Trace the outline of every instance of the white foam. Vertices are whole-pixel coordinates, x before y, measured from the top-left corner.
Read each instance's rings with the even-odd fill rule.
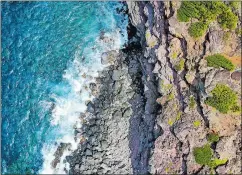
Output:
[[[64,162],[66,156],[71,154],[78,146],[80,140],[75,141],[74,132],[74,126],[81,127],[81,123],[79,119],[81,112],[85,112],[86,108],[85,102],[88,100],[92,100],[91,92],[89,88],[87,88],[90,83],[93,82],[95,77],[98,77],[98,72],[104,69],[104,67],[101,63],[101,54],[108,51],[120,49],[123,44],[122,38],[117,30],[110,33],[105,33],[106,42],[97,38],[95,44],[96,49],[92,50],[92,48],[85,48],[83,54],[88,61],[85,65],[81,62],[82,58],[79,57],[79,51],[76,51],[76,56],[72,64],[70,64],[63,77],[69,85],[71,89],[68,94],[64,94],[60,96],[53,94],[52,98],[55,100],[55,107],[52,113],[51,125],[58,127],[58,136],[57,145],[44,144],[42,151],[43,156],[44,160],[43,167],[40,171],[39,174],[65,174],[64,169],[69,170],[69,164]],[[60,162],[54,170],[51,164],[55,157],[54,154],[57,148],[60,143],[71,143],[71,147],[69,150],[65,150],[61,158]]]

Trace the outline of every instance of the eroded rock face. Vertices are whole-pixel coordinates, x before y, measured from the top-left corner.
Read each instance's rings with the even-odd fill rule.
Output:
[[[207,134],[213,131],[218,133],[222,137],[213,149],[217,158],[228,158],[228,163],[215,169],[217,173],[232,173],[241,174],[240,164],[241,142],[239,138],[241,134],[240,126],[241,122],[239,117],[230,114],[222,115],[208,106],[203,102],[218,83],[226,84],[240,95],[241,81],[241,75],[236,71],[232,73],[222,69],[216,69],[208,67],[205,57],[214,53],[226,52],[235,55],[238,51],[238,38],[233,34],[234,40],[230,47],[222,40],[224,33],[216,24],[202,37],[196,40],[189,36],[188,31],[189,23],[179,23],[176,17],[177,10],[181,3],[154,1],[156,2],[127,2],[131,23],[138,31],[130,40],[129,47],[121,51],[113,51],[102,54],[102,63],[109,66],[100,76],[95,84],[89,85],[96,97],[90,104],[89,112],[82,114],[83,128],[76,128],[77,139],[80,139],[80,147],[70,158],[71,169],[70,173],[127,174],[209,174],[211,170],[206,166],[202,166],[196,163],[193,153],[194,148],[204,146],[207,142]],[[235,52],[229,52],[236,47]]]
[[[212,131],[219,132],[220,136],[225,136],[231,138],[234,133],[237,138],[240,122],[230,115],[222,116],[217,112],[213,113],[209,107],[203,103],[215,85],[219,83],[227,84],[231,88],[239,94],[241,85],[238,81],[241,76],[237,73],[231,73],[222,69],[216,69],[207,67],[206,56],[217,53],[228,54],[234,54],[238,53],[238,48],[240,44],[239,39],[233,32],[231,36],[233,39],[229,45],[223,40],[225,32],[220,29],[217,24],[212,24],[212,27],[207,34],[196,40],[189,36],[188,31],[189,23],[179,23],[176,17],[177,10],[180,6],[180,2],[171,3],[167,2],[154,2],[146,3],[145,8],[142,3],[134,2],[129,2],[129,9],[132,19],[135,15],[138,7],[138,14],[142,17],[143,27],[138,29],[140,33],[150,31],[142,44],[146,59],[150,59],[154,66],[153,71],[158,81],[157,87],[160,94],[156,101],[163,107],[160,113],[156,118],[157,125],[161,127],[163,131],[161,135],[155,141],[154,147],[151,151],[151,155],[149,163],[151,173],[166,174],[175,174],[184,173],[190,174],[194,173],[201,174],[209,174],[210,171],[208,167],[197,164],[194,158],[193,151],[195,147],[200,147],[207,143],[206,135]],[[228,161],[231,163],[226,166],[231,166],[233,172],[240,173],[239,166],[235,163],[232,168],[232,164],[240,159],[229,156]],[[152,35],[158,39],[155,45],[150,44]],[[183,58],[185,61],[184,65],[179,70],[177,66]],[[191,98],[194,98],[194,106],[190,104]],[[241,146],[238,145],[233,149],[238,151]],[[236,155],[234,150],[231,154]],[[220,168],[225,166],[219,166],[218,173]]]
[[[86,121],[81,129],[77,131],[77,136],[81,132],[78,139],[80,139],[80,148],[72,155],[70,164],[72,168],[70,173],[79,174],[77,173],[85,174],[96,173],[101,174],[105,173],[116,174],[131,174],[132,172],[131,161],[130,156],[129,141],[128,137],[130,124],[129,123],[130,117],[132,113],[131,105],[129,104],[129,100],[133,97],[134,91],[131,86],[132,81],[128,73],[128,66],[123,63],[125,56],[123,55],[119,57],[115,56],[115,64],[108,69],[108,71],[103,71],[100,79],[95,85],[91,85],[91,88],[100,87],[98,96],[93,102],[92,107],[88,108],[88,112],[82,116]],[[117,64],[117,60],[121,62],[121,64]],[[109,53],[113,56],[113,52]]]

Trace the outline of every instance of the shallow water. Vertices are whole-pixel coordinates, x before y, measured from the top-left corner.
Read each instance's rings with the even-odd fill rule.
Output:
[[[74,125],[80,127],[81,123],[78,122],[79,113],[86,110],[85,101],[94,98],[90,95],[90,91],[84,87],[94,81],[94,77],[98,76],[98,71],[102,70],[103,67],[100,62],[101,54],[107,51],[121,48],[127,39],[126,26],[127,28],[127,16],[117,13],[117,8],[125,8],[121,3],[115,2],[16,2],[12,3],[4,2],[2,6],[2,116],[2,165],[2,173],[64,173],[64,168],[68,169],[68,164],[63,163],[65,155],[55,171],[50,164],[54,157],[53,154],[57,147],[61,142],[68,143],[72,143],[71,151],[63,153],[67,155],[77,147],[77,143],[74,139]],[[101,32],[108,39],[107,43],[100,39]],[[83,77],[84,72],[87,76]]]

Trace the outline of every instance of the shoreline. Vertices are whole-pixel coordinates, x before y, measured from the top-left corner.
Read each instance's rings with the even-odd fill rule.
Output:
[[[104,71],[98,81],[100,88],[100,93],[90,104],[89,113],[91,117],[81,133],[87,138],[73,155],[68,157],[71,167],[70,174],[87,173],[127,174],[137,174],[156,173],[160,174],[175,173],[185,174],[200,173],[208,173],[209,169],[196,163],[193,154],[193,149],[207,143],[207,135],[212,131],[220,129],[225,131],[220,131],[221,141],[211,149],[221,156],[223,152],[228,152],[228,148],[224,148],[221,144],[237,144],[232,151],[236,152],[241,147],[238,137],[242,134],[238,124],[233,128],[223,126],[214,115],[221,115],[212,111],[203,101],[218,82],[228,84],[237,92],[242,84],[230,78],[232,73],[220,69],[208,68],[205,61],[205,55],[214,53],[215,41],[211,39],[215,33],[209,31],[205,37],[195,41],[187,34],[187,27],[183,24],[184,29],[178,26],[182,25],[177,21],[175,13],[178,7],[168,2],[153,2],[149,3],[139,2],[127,2],[129,20],[128,31],[129,41],[125,48],[120,50],[120,54],[109,53],[114,63]],[[229,167],[235,172],[239,172],[238,164],[240,160],[239,156],[227,158],[237,163],[228,163],[215,168],[216,173],[228,172]],[[176,65],[181,59],[185,60],[183,70],[177,70]],[[195,108],[188,107],[192,96],[194,98]],[[199,120],[199,126],[193,126]],[[239,122],[234,117],[230,120]],[[173,53],[177,53],[175,59]]]

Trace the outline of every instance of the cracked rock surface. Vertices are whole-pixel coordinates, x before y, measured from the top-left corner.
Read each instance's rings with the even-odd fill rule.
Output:
[[[230,72],[225,70],[208,67],[205,57],[212,54],[221,53],[231,56],[241,54],[241,39],[232,33],[233,41],[229,46],[220,39],[225,34],[215,23],[204,36],[196,40],[189,36],[188,31],[189,24],[177,22],[176,14],[181,2],[174,3],[158,1],[155,2],[127,2],[128,11],[130,20],[130,41],[125,49],[118,51],[112,51],[103,55],[102,63],[108,65],[92,87],[96,97],[94,101],[88,103],[88,111],[82,115],[83,128],[75,131],[80,143],[79,148],[69,158],[71,174],[89,174],[93,173],[104,174],[199,174],[210,174],[209,168],[196,163],[193,153],[194,148],[204,146],[207,142],[207,135],[212,132],[220,133],[220,139],[213,149],[218,158],[227,159],[227,163],[216,168],[214,173],[221,174],[241,174],[241,117],[230,114],[222,114],[203,103],[210,94],[212,89],[219,83],[226,84],[237,93],[241,103],[241,70]],[[184,65],[178,70],[178,64],[183,61]],[[190,105],[191,99],[194,99],[194,106]]]

